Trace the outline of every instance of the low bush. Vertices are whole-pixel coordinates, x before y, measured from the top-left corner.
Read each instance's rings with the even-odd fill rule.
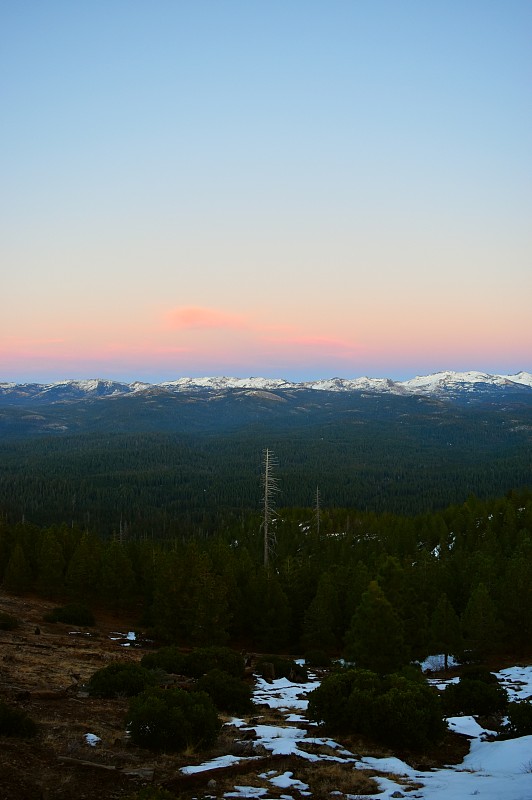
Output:
[[[18,709],[12,707],[0,700],[0,735],[24,738],[30,738],[35,736],[37,732],[37,725],[26,713]]]
[[[242,655],[227,647],[217,646],[212,646],[196,649],[186,655],[185,661],[183,667],[183,674],[191,677],[198,678],[214,669],[219,669],[238,678],[244,677],[244,659]]]
[[[368,670],[346,670],[327,677],[318,688],[309,694],[308,716],[311,720],[324,723],[331,732],[349,733],[367,736],[379,743],[419,750],[441,740],[446,730],[446,724],[443,718],[440,699],[436,691],[424,683],[401,674],[380,675]]]
[[[323,668],[328,669],[331,665],[331,659],[329,655],[323,651],[318,649],[314,649],[306,652],[305,655],[305,662],[307,666],[318,668]]]
[[[45,615],[45,621],[55,623],[60,622],[72,625],[90,627],[95,625],[95,619],[93,613],[86,605],[79,603],[73,603],[53,609],[53,611]]]
[[[12,616],[4,612],[0,612],[0,630],[9,631],[18,628],[20,624],[19,620]]]
[[[185,674],[186,654],[182,652],[175,646],[161,647],[157,652],[147,654],[143,656],[140,663],[144,667],[148,669],[160,669],[171,674]]]
[[[215,669],[209,672],[198,680],[196,686],[198,691],[203,691],[208,694],[214,704],[218,709],[229,713],[244,714],[251,712],[253,708],[250,688],[244,681],[221,670]]]
[[[510,735],[516,737],[532,735],[532,700],[522,700],[522,701],[509,702],[507,711],[508,721],[508,726],[507,730]]]
[[[131,700],[126,722],[132,741],[137,745],[154,751],[179,752],[188,748],[199,749],[210,747],[215,741],[221,727],[221,723],[211,699],[205,692],[189,692],[179,689],[149,688]]]
[[[508,704],[508,696],[506,690],[499,685],[495,678],[495,682],[487,681],[483,678],[469,677],[462,677],[458,683],[448,685],[443,694],[443,705],[446,716],[459,714],[474,715],[487,715],[505,711]]]
[[[176,795],[160,787],[150,786],[149,787],[145,787],[138,792],[131,796],[130,800],[176,800]]]
[[[153,672],[137,664],[126,662],[117,662],[95,672],[88,681],[87,688],[90,695],[108,698],[113,698],[119,696],[131,697],[137,695],[149,686],[155,685],[157,679]]]
[[[264,677],[269,677],[268,673],[270,668],[264,665],[273,665],[275,678],[290,678],[303,681],[308,679],[308,674],[304,666],[298,664],[293,660],[274,655],[263,656],[257,663],[256,671]]]

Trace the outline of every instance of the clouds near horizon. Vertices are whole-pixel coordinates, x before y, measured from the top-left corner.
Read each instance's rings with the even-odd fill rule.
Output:
[[[532,58],[532,5],[523,0],[428,3],[379,0],[369,3],[332,2],[186,3],[74,4],[59,0],[51,4],[8,5],[0,13],[4,36],[0,56],[2,186],[0,224],[2,314],[0,318],[0,378],[102,374],[162,380],[188,374],[280,375],[285,378],[370,375],[403,378],[447,368],[497,372],[532,371],[532,226]]]

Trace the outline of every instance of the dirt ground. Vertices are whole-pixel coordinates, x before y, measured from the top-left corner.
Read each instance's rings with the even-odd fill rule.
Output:
[[[134,798],[144,786],[162,786],[177,798],[218,798],[237,784],[251,786],[268,786],[268,796],[274,798],[283,794],[258,776],[271,768],[281,773],[287,770],[310,785],[314,797],[324,797],[334,790],[369,796],[377,789],[370,773],[354,772],[349,764],[311,765],[293,757],[274,757],[255,751],[263,759],[225,771],[186,778],[179,771],[181,767],[229,753],[242,755],[247,745],[252,750],[253,744],[242,742],[242,733],[229,726],[225,726],[214,749],[208,752],[173,755],[157,754],[135,747],[127,738],[124,722],[128,701],[124,699],[104,700],[89,697],[82,686],[96,670],[115,661],[138,661],[147,650],[141,646],[124,646],[125,640],[116,637],[136,628],[134,620],[97,614],[97,625],[91,629],[45,622],[43,616],[58,604],[37,598],[21,598],[0,594],[0,610],[17,618],[21,624],[15,631],[0,631],[0,698],[25,711],[38,725],[38,736],[33,740],[0,736],[0,799],[5,800],[108,800],[114,798]],[[461,760],[468,748],[467,742],[454,736],[439,749],[436,759],[448,762]],[[281,715],[268,709],[258,708],[255,714],[263,723],[282,724]],[[93,747],[84,739],[90,732],[101,740]],[[356,752],[358,743],[345,740],[345,745]],[[295,797],[302,796],[292,788],[289,792]],[[434,754],[426,759],[434,764]]]

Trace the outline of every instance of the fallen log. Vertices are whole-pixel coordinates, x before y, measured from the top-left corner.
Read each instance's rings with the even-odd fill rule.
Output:
[[[110,771],[117,771],[117,767],[113,765],[108,765],[90,761],[77,759],[71,757],[63,756],[58,756],[58,760],[63,763],[75,766],[79,766],[88,767]]]
[[[68,765],[86,767],[115,772],[131,778],[139,778],[145,780],[152,781],[154,776],[154,768],[143,768],[129,767],[119,768],[114,765],[109,765],[96,762],[73,758],[66,756],[58,756],[58,761]]]

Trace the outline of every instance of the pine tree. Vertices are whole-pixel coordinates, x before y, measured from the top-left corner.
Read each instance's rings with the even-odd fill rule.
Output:
[[[500,639],[501,627],[496,611],[494,603],[485,584],[480,582],[472,592],[462,616],[462,626],[464,634],[465,646],[478,656],[484,656],[495,650]]]
[[[17,542],[13,550],[5,571],[4,580],[4,588],[8,591],[17,594],[23,594],[31,589],[33,581],[32,573],[21,544]]]
[[[106,605],[116,610],[122,610],[131,606],[135,593],[135,578],[131,561],[125,549],[118,540],[112,540],[103,553],[99,582],[100,594]]]
[[[62,548],[55,535],[54,531],[50,529],[44,532],[41,544],[38,565],[37,587],[40,592],[47,597],[56,597],[63,591],[65,562]]]
[[[336,650],[338,644],[337,639],[341,615],[336,582],[329,573],[324,573],[320,578],[316,594],[309,606],[304,616],[302,644],[306,650],[319,649],[330,654]]]
[[[436,652],[444,654],[444,668],[448,669],[448,661],[449,655],[456,654],[462,647],[462,640],[460,622],[454,608],[448,599],[447,594],[443,593],[440,597],[431,617],[431,643]]]
[[[102,548],[100,540],[96,537],[89,533],[84,533],[81,538],[72,556],[66,572],[65,585],[69,595],[73,598],[84,602],[92,600],[96,596],[98,591]]]
[[[349,660],[353,660],[357,668],[368,669],[381,674],[393,672],[408,662],[408,652],[404,638],[402,621],[384,594],[377,581],[371,581],[353,617],[346,639],[346,655]]]

